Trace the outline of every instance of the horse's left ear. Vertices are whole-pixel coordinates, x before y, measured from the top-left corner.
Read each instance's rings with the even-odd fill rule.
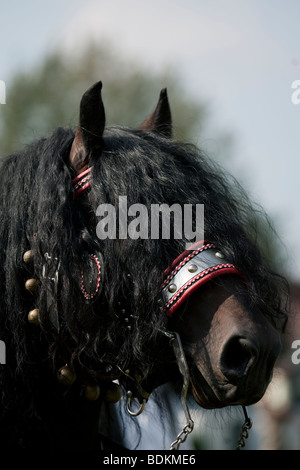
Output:
[[[159,100],[157,105],[154,111],[139,127],[139,129],[154,132],[164,137],[171,138],[172,136],[172,123],[171,112],[168,99],[167,92],[167,88],[161,90]]]
[[[102,82],[100,81],[87,90],[82,97],[80,105],[80,114],[79,123],[71,149],[70,154],[70,161],[74,169],[79,173],[88,168],[89,164],[89,160],[92,152],[102,152],[102,137],[105,125],[105,111],[101,96]]]

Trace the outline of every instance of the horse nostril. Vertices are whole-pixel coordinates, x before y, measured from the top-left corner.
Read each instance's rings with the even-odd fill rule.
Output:
[[[233,381],[240,378],[245,375],[246,371],[255,363],[258,356],[258,351],[255,345],[251,341],[246,339],[242,337],[234,336],[226,343],[221,354],[220,362],[220,366],[221,370],[225,377]]]

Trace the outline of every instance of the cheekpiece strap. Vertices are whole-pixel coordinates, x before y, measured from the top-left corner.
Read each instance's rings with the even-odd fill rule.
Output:
[[[235,274],[244,278],[235,265],[226,261],[223,254],[214,244],[200,242],[193,245],[192,249],[186,250],[179,256],[165,272],[165,278],[162,287],[162,296],[165,304],[167,316],[171,316],[186,299],[198,288],[212,279],[223,274]]]
[[[74,197],[75,198],[84,192],[90,187],[92,179],[92,177],[91,173],[92,167],[91,167],[81,173],[75,178],[72,181],[72,186]]]

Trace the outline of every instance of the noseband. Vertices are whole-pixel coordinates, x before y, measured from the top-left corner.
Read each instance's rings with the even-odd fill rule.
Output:
[[[235,265],[226,261],[222,252],[212,243],[199,242],[194,244],[191,248],[183,252],[180,256],[175,259],[169,268],[165,272],[165,278],[162,287],[162,295],[164,299],[167,316],[171,316],[178,308],[195,290],[214,278],[224,274],[235,274],[243,277]]]

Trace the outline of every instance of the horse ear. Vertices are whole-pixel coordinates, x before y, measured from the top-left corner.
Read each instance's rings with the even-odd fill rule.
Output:
[[[168,138],[172,138],[172,123],[171,112],[168,99],[167,92],[167,88],[161,90],[159,100],[157,105],[154,111],[138,128],[142,130],[151,131]]]
[[[102,137],[105,125],[105,112],[101,96],[102,82],[99,81],[87,90],[82,97],[80,105],[80,113],[79,124],[76,131],[75,136],[70,153],[70,161],[74,169],[79,173],[85,170],[89,165],[89,161],[91,153],[96,151],[101,153],[102,147]]]

